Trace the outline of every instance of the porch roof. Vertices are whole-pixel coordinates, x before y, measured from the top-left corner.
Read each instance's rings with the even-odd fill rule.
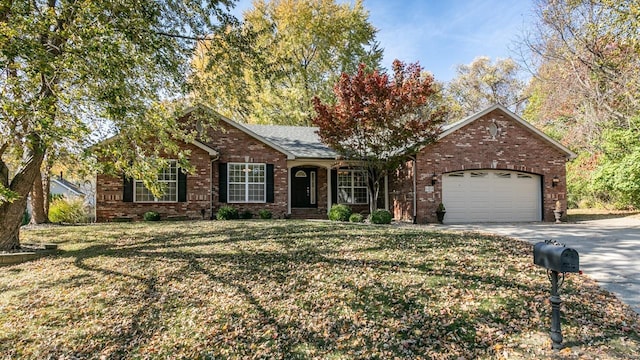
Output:
[[[322,142],[317,133],[318,127],[271,125],[243,124],[242,125],[257,135],[277,145],[291,153],[297,158],[324,159],[336,159],[337,153]]]

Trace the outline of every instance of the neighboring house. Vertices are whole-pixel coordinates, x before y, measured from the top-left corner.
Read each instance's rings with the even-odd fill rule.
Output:
[[[183,145],[192,151],[190,161],[195,169],[194,174],[185,174],[174,165],[162,171],[159,177],[169,189],[161,199],[155,198],[139,181],[98,174],[96,186],[96,221],[140,220],[146,211],[158,211],[162,217],[209,218],[222,206],[229,205],[255,214],[262,209],[269,209],[276,217],[324,218],[332,204],[343,203],[362,213],[369,209],[365,174],[339,157],[334,151],[321,142],[314,127],[306,127],[240,124],[220,116],[219,126],[208,135],[209,141],[197,141]],[[436,207],[442,202],[447,210],[445,222],[514,221],[552,221],[556,200],[566,208],[565,162],[576,156],[569,150],[502,106],[495,105],[455,124],[446,126],[436,142],[424,147],[410,157],[409,161],[386,179],[377,206],[391,210],[395,219],[420,223],[436,222]]]
[[[59,177],[53,176],[50,179],[50,195],[55,196],[61,196],[68,200],[84,199],[86,194],[79,186],[65,179],[60,175]]]

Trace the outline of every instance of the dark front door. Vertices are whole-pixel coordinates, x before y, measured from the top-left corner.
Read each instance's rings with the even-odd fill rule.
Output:
[[[312,208],[317,207],[316,198],[316,170],[311,168],[292,168],[291,175],[291,181],[292,203],[292,207],[297,208]]]

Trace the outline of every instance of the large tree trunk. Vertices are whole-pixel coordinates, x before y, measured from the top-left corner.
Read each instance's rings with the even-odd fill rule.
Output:
[[[41,165],[44,158],[44,150],[38,146],[33,147],[38,149],[27,161],[21,171],[16,174],[8,187],[11,190],[19,194],[20,198],[12,202],[5,202],[0,205],[0,251],[4,251],[19,248],[20,244],[19,239],[19,231],[27,202],[27,197],[33,185],[34,180],[39,171]],[[6,165],[0,160],[0,167],[6,169]]]
[[[42,172],[38,171],[37,175],[35,176],[31,193],[30,201],[32,214],[31,219],[31,224],[40,224],[49,222],[48,217],[46,210],[46,206],[45,202],[48,195],[48,191],[45,191],[42,176]]]

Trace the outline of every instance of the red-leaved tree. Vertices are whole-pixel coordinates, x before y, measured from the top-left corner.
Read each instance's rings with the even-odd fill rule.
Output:
[[[435,140],[448,111],[440,100],[440,95],[432,76],[424,73],[418,63],[407,65],[396,59],[393,64],[393,75],[367,70],[364,64],[360,65],[355,75],[343,74],[334,87],[336,98],[336,105],[323,103],[317,97],[312,100],[317,114],[312,121],[319,128],[318,133],[323,141],[348,160],[354,161],[368,173],[368,185],[371,212],[375,210],[381,182],[388,173],[396,169],[420,147]]]

